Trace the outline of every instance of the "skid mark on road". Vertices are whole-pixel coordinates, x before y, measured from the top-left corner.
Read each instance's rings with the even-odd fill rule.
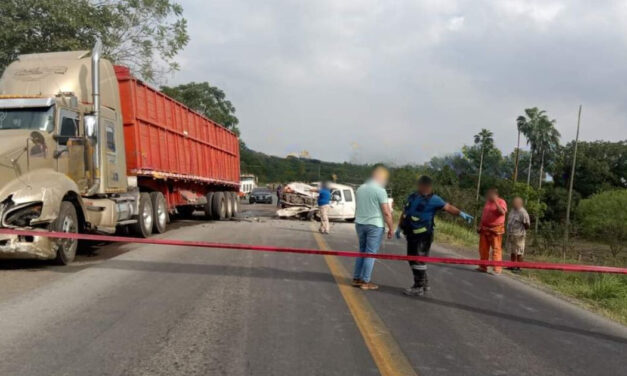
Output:
[[[354,319],[375,362],[382,376],[418,376],[389,330],[370,304],[362,291],[351,286],[349,274],[337,257],[324,255],[324,258]],[[314,237],[320,250],[329,250],[327,243],[320,234],[314,232]]]

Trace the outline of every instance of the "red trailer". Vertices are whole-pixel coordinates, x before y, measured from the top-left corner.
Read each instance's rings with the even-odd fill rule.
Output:
[[[239,189],[240,163],[239,154],[239,142],[236,134],[133,77],[128,68],[116,65],[115,70],[118,81],[123,117],[127,172],[128,176],[136,176],[140,190],[162,193],[167,203],[168,212],[172,213],[176,211],[183,214],[190,214],[196,209],[202,209],[210,216],[217,219],[227,218],[235,213],[238,207],[236,194]]]

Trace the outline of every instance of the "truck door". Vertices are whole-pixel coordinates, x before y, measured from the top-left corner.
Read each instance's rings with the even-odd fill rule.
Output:
[[[57,143],[55,152],[55,156],[57,160],[57,171],[64,173],[77,183],[78,187],[82,190],[87,189],[88,184],[86,171],[85,154],[85,145],[84,140],[80,135],[80,129],[79,124],[80,120],[80,116],[78,112],[72,110],[61,108],[59,112],[59,126],[56,135],[56,139]]]
[[[331,200],[329,208],[328,215],[331,218],[342,218],[344,210],[344,202],[343,202],[341,190],[335,189],[331,189]]]
[[[124,173],[121,171],[124,167],[120,160],[120,154],[124,154],[124,150],[120,150],[118,139],[119,135],[116,134],[116,128],[114,122],[106,118],[102,118],[102,124],[104,128],[104,134],[103,147],[106,155],[105,160],[106,166],[105,170],[106,178],[106,189],[110,191],[123,188],[126,184]]]
[[[351,189],[345,189],[343,190],[344,204],[344,218],[346,218],[350,219],[355,217],[355,212],[356,208],[354,198],[353,190]]]

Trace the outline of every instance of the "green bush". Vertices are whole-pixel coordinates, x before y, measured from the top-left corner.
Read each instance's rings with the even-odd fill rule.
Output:
[[[616,258],[622,250],[627,239],[627,189],[602,192],[581,201],[576,212],[576,219],[584,236],[589,239],[599,241],[608,245],[613,256]]]

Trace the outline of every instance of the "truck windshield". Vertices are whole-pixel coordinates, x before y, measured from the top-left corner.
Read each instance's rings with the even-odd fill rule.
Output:
[[[0,130],[14,129],[35,130],[45,131],[49,132],[53,130],[54,126],[54,114],[53,107],[38,107],[36,108],[16,108],[4,109],[0,108]]]

